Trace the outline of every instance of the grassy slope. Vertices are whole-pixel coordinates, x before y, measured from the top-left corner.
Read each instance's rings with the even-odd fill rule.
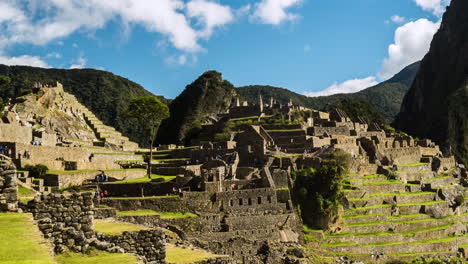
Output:
[[[31,215],[27,214],[7,213],[0,213],[0,263],[17,264],[52,264],[55,262],[49,253],[50,249],[46,245],[39,231],[34,228]]]
[[[57,263],[60,264],[101,264],[105,263],[118,264],[135,264],[139,262],[135,256],[128,254],[121,254],[104,252],[104,251],[93,250],[89,254],[69,253],[64,254],[56,256]]]

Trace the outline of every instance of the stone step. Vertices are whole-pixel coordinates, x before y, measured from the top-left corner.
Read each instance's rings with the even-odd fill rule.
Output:
[[[412,172],[427,171],[432,171],[431,164],[427,163],[418,163],[416,164],[397,165],[395,165],[397,173],[398,172]]]

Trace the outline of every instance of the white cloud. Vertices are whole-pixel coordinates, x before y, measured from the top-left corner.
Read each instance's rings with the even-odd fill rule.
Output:
[[[405,18],[398,15],[394,15],[390,18],[392,22],[399,24],[399,23],[403,23],[405,20]]]
[[[12,0],[0,2],[0,49],[5,46],[23,43],[38,45],[44,45],[54,41],[58,41],[76,32],[92,33],[97,30],[104,28],[109,21],[118,21],[124,25],[138,25],[144,27],[149,32],[163,34],[175,48],[184,52],[196,52],[202,50],[198,40],[208,38],[216,27],[224,25],[233,21],[233,15],[230,7],[207,0],[193,0],[186,4],[183,0],[114,0],[110,1],[94,0]],[[195,26],[191,24],[194,19]]]
[[[310,53],[311,48],[312,47],[308,44],[305,44],[303,48],[304,52],[308,53],[309,51]]]
[[[52,58],[59,59],[63,56],[59,53],[57,52],[52,52],[46,55],[47,58]]]
[[[198,24],[203,26],[201,32],[198,34],[202,37],[207,38],[212,35],[214,28],[227,24],[233,21],[234,17],[230,7],[221,5],[216,3],[203,0],[191,0],[187,5],[187,15],[192,18],[198,18]]]
[[[82,55],[80,55],[80,56],[70,67],[70,69],[81,69],[85,68],[85,67],[87,63],[87,59]]]
[[[169,65],[170,66],[191,65],[195,64],[198,60],[198,58],[196,55],[192,54],[183,54],[179,55],[175,55],[169,56],[165,58],[165,63]]]
[[[354,79],[350,80],[340,83],[335,83],[327,88],[321,91],[315,92],[306,92],[303,94],[310,97],[325,96],[335,94],[339,94],[354,93],[375,85],[378,84],[375,76],[371,76],[361,79]]]
[[[260,0],[262,1],[256,4],[255,9],[253,16],[254,18],[258,19],[261,23],[274,25],[278,25],[286,21],[294,20],[298,18],[298,15],[293,13],[288,12],[287,9],[300,4],[303,0]]]
[[[4,56],[0,55],[0,64],[11,65],[21,65],[32,66],[36,67],[49,68],[50,66],[38,56],[22,55],[23,56],[12,57]]]
[[[423,10],[431,12],[435,15],[437,16],[441,16],[445,11],[446,6],[449,5],[451,0],[415,0],[416,4],[422,8]]]
[[[432,22],[426,19],[420,19],[416,21],[407,23],[399,27],[395,32],[395,42],[388,47],[388,57],[384,59],[381,70],[378,74],[379,77],[383,79],[388,79],[408,65],[423,58],[423,57],[428,51],[433,37],[440,25],[440,22]]]

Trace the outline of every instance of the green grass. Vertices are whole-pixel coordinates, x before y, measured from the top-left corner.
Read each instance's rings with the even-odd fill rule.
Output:
[[[126,211],[119,211],[115,214],[118,216],[135,216],[152,215],[160,215],[155,211],[151,210],[141,209],[142,210]]]
[[[457,239],[459,237],[447,237],[443,238],[437,239],[422,241],[418,241],[410,243],[412,245],[424,244],[441,243],[446,243],[451,242]]]
[[[420,202],[410,203],[398,204],[398,207],[404,206],[408,206],[421,205],[421,206],[424,205],[433,205],[441,203],[445,203],[445,201],[432,201],[428,202]]]
[[[366,186],[380,185],[397,184],[401,184],[401,182],[397,180],[382,180],[384,181],[368,182],[364,183],[361,185]]]
[[[49,170],[48,169],[47,174],[61,175],[66,174],[87,173],[85,172],[94,172],[98,173],[102,171],[100,170]],[[108,170],[102,170],[105,172],[127,171],[141,171],[146,169],[110,169]]]
[[[390,207],[393,205],[387,204],[379,204],[381,205],[377,205],[361,207],[353,208],[349,209],[349,211],[352,211],[364,209],[374,209],[381,208]]]
[[[153,199],[160,199],[175,198],[179,198],[179,196],[177,195],[174,195],[170,196],[156,196],[138,197],[109,197],[105,199],[116,200],[136,200]]]
[[[452,253],[454,252],[446,251],[432,251],[428,252],[424,252],[408,253],[394,253],[386,254],[387,256],[396,257],[409,257],[414,256],[418,257],[424,255],[432,255],[443,254]]]
[[[148,229],[147,227],[142,226],[123,222],[106,220],[96,219],[94,221],[94,228],[96,232],[101,233],[112,235],[119,235],[123,233],[125,231],[138,231]]]
[[[155,215],[160,215],[161,220],[162,219],[175,219],[184,218],[197,217],[197,215],[191,213],[171,212],[158,212],[151,210],[146,210],[142,209],[144,210],[126,211],[121,211],[117,212],[117,216],[134,216]]]
[[[178,219],[183,218],[198,217],[197,215],[190,213],[171,212],[162,212],[158,214],[160,214],[160,218],[163,219]]]
[[[19,201],[25,204],[26,204],[30,201],[34,200],[34,197],[19,197]]]
[[[335,243],[324,243],[320,245],[323,247],[330,247],[341,246],[345,246],[356,245],[356,243],[354,242],[339,242]]]
[[[57,263],[60,264],[101,264],[105,263],[120,264],[133,264],[138,263],[138,259],[134,256],[130,254],[112,253],[97,250],[93,250],[88,254],[72,253],[70,252],[56,256]]]
[[[50,249],[46,247],[41,233],[34,228],[32,218],[29,214],[7,213],[0,213],[0,263],[23,264],[54,264],[53,258],[48,253]]]
[[[375,243],[361,245],[364,247],[379,246],[386,246],[397,245],[404,244],[407,242],[405,241],[395,241],[391,242],[385,242]]]
[[[172,161],[187,161],[191,159],[189,158],[182,158],[166,159],[158,159],[156,158],[155,160],[155,157],[153,157],[153,161],[167,162]]]
[[[387,196],[416,196],[420,195],[435,194],[434,192],[405,192],[397,193],[399,192],[395,192],[391,193],[376,193],[370,194],[370,197]]]
[[[280,188],[276,188],[276,191],[280,191],[289,190],[289,188],[287,187],[282,187]]]
[[[429,165],[429,163],[413,163],[409,164],[400,164],[397,166],[404,167],[411,167],[425,165]]]
[[[176,176],[166,176],[153,174],[152,177],[153,178],[150,179],[146,176],[140,178],[125,180],[113,182],[109,182],[105,184],[120,184],[139,183],[147,183],[151,181],[151,180],[152,179],[156,179],[159,178],[164,179],[164,182],[168,182],[176,178]]]
[[[18,192],[19,196],[34,196],[35,192],[27,188],[20,186],[18,186]]]
[[[166,245],[166,261],[169,263],[181,264],[186,263],[193,263],[202,261],[217,256],[205,251],[188,249],[171,245]]]
[[[419,214],[414,214],[400,215],[392,216],[388,216],[389,219],[397,219],[408,218],[412,218],[417,217],[424,216],[429,218],[430,216],[426,214],[422,214],[418,213]]]
[[[382,216],[385,214],[381,213],[376,213],[374,214],[367,214],[357,215],[353,215],[343,216],[343,219],[349,219],[360,218],[369,217],[378,216]]]

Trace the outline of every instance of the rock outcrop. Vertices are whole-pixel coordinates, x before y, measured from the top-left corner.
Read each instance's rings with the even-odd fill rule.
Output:
[[[233,102],[233,100],[237,94],[232,84],[226,80],[223,80],[221,73],[214,71],[207,71],[195,81],[186,87],[184,91],[170,104],[170,118],[164,121],[160,129],[158,137],[158,143],[180,143],[186,141],[201,128],[201,124],[205,124],[218,120],[212,120],[220,113],[226,112]]]
[[[468,163],[468,108],[466,104],[468,97],[468,2],[464,0],[453,0],[444,16],[439,30],[432,41],[430,50],[421,63],[421,67],[411,88],[404,98],[400,112],[395,122],[397,128],[419,137],[426,137],[434,140],[447,151],[451,151],[466,164]]]

